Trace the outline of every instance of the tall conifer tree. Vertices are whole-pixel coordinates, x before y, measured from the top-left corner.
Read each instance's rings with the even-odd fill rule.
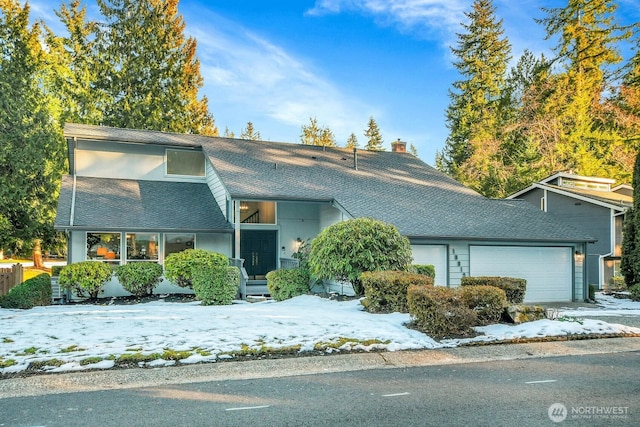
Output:
[[[377,123],[373,117],[370,117],[367,128],[364,133],[365,137],[367,138],[367,142],[364,149],[371,151],[384,151],[383,144],[383,140]]]

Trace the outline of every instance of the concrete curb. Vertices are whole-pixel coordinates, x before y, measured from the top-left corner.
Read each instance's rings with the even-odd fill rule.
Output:
[[[591,340],[560,341],[449,348],[445,349],[371,353],[356,353],[321,356],[210,363],[195,365],[155,368],[132,369],[50,374],[0,380],[0,398],[6,398],[115,389],[139,388],[210,381],[241,380],[257,378],[269,378],[374,369],[383,369],[485,362],[499,360],[511,360],[578,355],[598,354],[640,351],[640,337]]]

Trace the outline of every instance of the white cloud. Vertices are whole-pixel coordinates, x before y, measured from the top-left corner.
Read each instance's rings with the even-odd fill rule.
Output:
[[[296,128],[296,137],[301,126],[307,123],[310,117],[317,117],[319,124],[328,126],[342,142],[353,130],[353,122],[363,125],[373,112],[362,102],[346,94],[336,85],[314,69],[311,61],[296,57],[268,40],[234,22],[215,16],[216,27],[206,26],[197,22],[190,22],[187,31],[198,40],[198,55],[201,61],[201,72],[206,83],[205,92],[213,104],[223,107],[246,109],[246,118],[241,125],[251,120],[256,121],[255,116],[262,116]],[[212,108],[222,130],[227,124],[217,118],[225,114]],[[263,137],[270,138],[274,136],[263,133]],[[276,139],[282,139],[281,135],[275,135]]]
[[[468,1],[456,0],[317,0],[314,7],[307,11],[307,15],[318,16],[353,11],[373,16],[379,24],[397,26],[401,31],[412,32],[427,38],[439,37],[443,35],[453,35],[460,27],[460,23],[466,20],[464,13],[470,6]]]

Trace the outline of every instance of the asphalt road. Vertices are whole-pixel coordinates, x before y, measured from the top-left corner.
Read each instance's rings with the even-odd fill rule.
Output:
[[[370,354],[268,361],[205,365],[183,368],[68,374],[0,381],[0,427],[43,426],[329,426],[467,426],[521,426],[556,425],[551,418],[565,425],[640,425],[640,363],[639,338],[530,344],[430,351]],[[147,379],[127,380],[128,375],[142,375]],[[20,387],[30,382],[33,387]]]

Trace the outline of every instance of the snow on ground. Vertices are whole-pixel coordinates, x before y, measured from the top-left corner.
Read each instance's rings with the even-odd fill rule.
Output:
[[[124,354],[158,355],[140,366],[160,366],[177,363],[172,360],[162,360],[164,350],[187,351],[192,355],[178,363],[210,362],[227,358],[243,349],[288,348],[300,345],[300,351],[311,351],[317,343],[337,342],[341,338],[349,338],[352,342],[343,345],[339,350],[382,350],[429,349],[455,346],[475,341],[502,341],[508,339],[587,334],[640,333],[640,329],[588,319],[581,320],[573,316],[587,316],[590,310],[562,312],[557,320],[544,320],[517,325],[493,325],[476,328],[483,334],[475,338],[437,341],[424,334],[404,326],[411,320],[408,314],[371,314],[364,311],[358,300],[340,302],[313,296],[302,296],[281,302],[267,301],[255,303],[238,302],[229,306],[201,306],[199,302],[177,303],[159,301],[133,305],[115,305],[105,306],[82,304],[39,307],[28,310],[0,309],[0,367],[0,374],[24,371],[31,363],[45,364],[43,371],[54,372],[87,369],[109,369],[115,365],[113,359]],[[640,304],[598,295],[603,307],[593,312],[640,315]],[[52,359],[60,360],[61,366],[45,366]],[[371,345],[365,340],[378,340]],[[16,362],[7,367],[9,360]]]

